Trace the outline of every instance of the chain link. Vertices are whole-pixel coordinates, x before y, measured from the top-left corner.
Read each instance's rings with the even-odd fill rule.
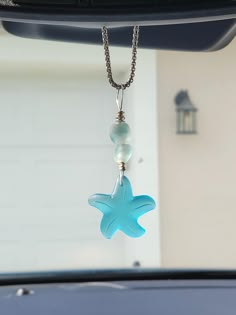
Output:
[[[135,26],[133,30],[132,52],[132,59],[130,71],[130,76],[128,81],[124,84],[120,84],[115,82],[113,78],[111,63],[111,60],[109,46],[109,40],[108,31],[105,25],[102,29],[102,36],[104,48],[105,56],[106,66],[109,82],[110,83],[112,87],[116,88],[118,90],[125,90],[125,89],[130,87],[134,80],[136,68],[137,56],[137,51],[139,39],[139,26]]]

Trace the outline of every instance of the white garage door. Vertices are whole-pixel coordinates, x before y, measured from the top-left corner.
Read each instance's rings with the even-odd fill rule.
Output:
[[[0,242],[0,270],[37,269],[110,267],[125,266],[125,247],[123,235],[117,235],[114,241],[104,241],[99,231],[99,226],[101,215],[95,208],[91,208],[87,203],[88,196],[97,192],[110,193],[112,188],[111,183],[115,182],[117,171],[112,159],[112,152],[113,148],[109,140],[108,133],[109,127],[115,114],[114,90],[103,88],[106,86],[102,74],[82,75],[80,79],[71,77],[68,73],[61,73],[62,77],[58,78],[53,75],[42,76],[38,73],[33,76],[27,73],[22,80],[10,78],[2,80],[0,90],[1,99],[0,106]]]
[[[117,110],[114,100],[117,94],[108,84],[104,69],[104,59],[101,47],[92,47],[32,41],[5,37],[1,38],[0,69],[0,272],[31,270],[131,267],[134,261],[138,259],[144,267],[157,267],[160,261],[159,246],[158,212],[149,213],[140,220],[148,231],[144,238],[133,240],[118,232],[112,241],[104,239],[101,235],[99,229],[101,213],[88,205],[87,200],[92,193],[111,193],[117,176],[117,169],[113,159],[113,146],[109,139],[109,129]],[[140,61],[134,87],[128,92],[126,112],[134,134],[135,148],[130,174],[135,194],[148,193],[157,199],[157,163],[156,104],[156,53],[140,51]],[[130,51],[113,49],[113,55],[116,74],[129,68]]]

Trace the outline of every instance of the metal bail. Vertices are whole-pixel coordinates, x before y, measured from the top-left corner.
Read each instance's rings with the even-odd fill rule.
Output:
[[[124,171],[123,173],[123,171],[120,171],[119,179],[120,181],[120,186],[124,185],[123,184]]]
[[[121,162],[119,165],[120,175],[119,173],[120,180],[120,184],[122,187],[123,183],[124,173],[125,173],[126,167],[124,162]]]
[[[123,108],[124,94],[124,90],[123,85],[121,89],[118,89],[117,94],[116,100],[117,106],[119,111],[121,112]]]

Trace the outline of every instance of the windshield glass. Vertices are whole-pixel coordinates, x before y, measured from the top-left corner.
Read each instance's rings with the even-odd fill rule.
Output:
[[[177,8],[182,8],[188,6],[193,6],[191,7],[200,6],[208,7],[214,5],[220,6],[221,5],[233,5],[235,0],[167,0],[169,1],[163,0],[103,0],[82,1],[74,0],[12,0],[13,4],[27,5],[34,6],[40,6],[38,5],[44,6],[62,8],[68,8],[73,7],[71,8],[80,7],[84,8],[91,7],[118,7],[141,6],[143,7],[152,5],[161,9],[166,9],[171,10]],[[12,3],[7,2],[4,0],[0,0],[0,3],[3,2],[3,5],[12,5]]]
[[[113,158],[114,146],[109,137],[110,126],[114,123],[117,112],[116,91],[108,83],[102,46],[93,46],[30,40],[15,38],[1,31],[0,76],[0,273],[61,270],[148,268],[236,268],[236,256],[234,252],[236,212],[235,180],[236,176],[235,162],[236,150],[234,145],[235,123],[235,70],[236,40],[222,51],[211,53],[197,53],[139,50],[136,76],[133,86],[125,91],[123,107],[127,121],[132,131],[133,156],[127,167],[126,175],[131,181],[134,195],[150,194],[156,201],[158,207],[140,218],[139,222],[147,230],[143,238],[133,239],[119,232],[109,241],[100,233],[101,212],[88,204],[88,197],[96,193],[111,194],[119,173]],[[129,75],[131,50],[122,48],[111,48],[113,70],[116,81],[125,82]],[[191,104],[196,110],[181,110],[181,105],[187,106]]]

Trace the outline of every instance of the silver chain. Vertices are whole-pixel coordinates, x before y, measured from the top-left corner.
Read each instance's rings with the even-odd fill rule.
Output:
[[[129,87],[133,83],[135,75],[137,58],[137,51],[139,39],[139,26],[134,26],[133,32],[132,51],[132,59],[129,80],[124,84],[120,84],[115,82],[113,78],[111,63],[111,60],[109,46],[109,40],[108,31],[105,25],[102,29],[102,36],[104,48],[105,56],[106,66],[109,82],[110,83],[112,87],[116,88],[118,90],[124,90]]]

